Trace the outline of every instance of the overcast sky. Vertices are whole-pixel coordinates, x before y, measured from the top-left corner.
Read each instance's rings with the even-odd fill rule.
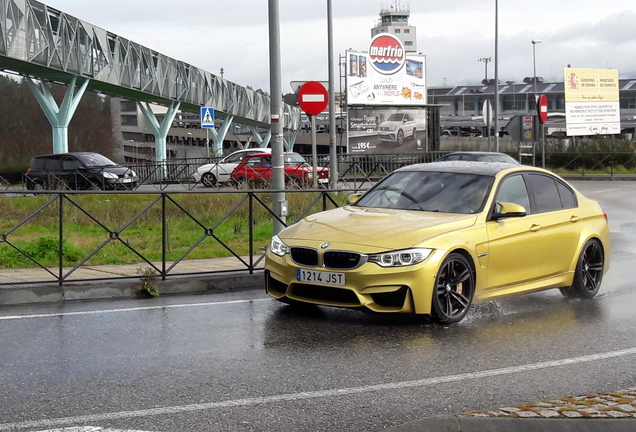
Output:
[[[269,65],[268,0],[42,0],[48,5],[145,46],[218,75],[223,67],[225,78],[238,84],[269,90]],[[527,1],[499,0],[499,78],[501,82],[512,80],[519,82],[533,75],[532,39],[541,39],[543,43],[536,45],[537,75],[548,81],[563,81],[563,67],[600,68],[618,69],[620,78],[636,78],[636,0],[539,0]],[[400,0],[397,4],[410,9],[410,24],[416,26],[418,51],[426,55],[428,86],[470,84],[478,84],[485,76],[485,63],[478,61],[483,57],[491,57],[493,61],[488,64],[488,78],[494,78],[495,38],[495,1],[459,0]],[[327,80],[327,0],[279,0],[280,12],[282,91],[291,92],[290,81]],[[367,51],[371,36],[370,29],[377,23],[382,6],[395,6],[396,0],[332,0],[335,64],[348,48]]]

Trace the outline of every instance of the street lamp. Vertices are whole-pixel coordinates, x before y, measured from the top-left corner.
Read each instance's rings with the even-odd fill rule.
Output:
[[[483,83],[484,84],[486,85],[488,80],[487,75],[488,75],[487,70],[488,72],[488,63],[491,62],[491,57],[483,57],[478,59],[479,62],[484,62],[485,66],[485,77]]]
[[[533,70],[534,78],[533,76],[534,88],[534,94],[535,108],[536,110],[537,100],[537,83],[536,62],[536,54],[535,49],[536,45],[542,42],[540,39],[534,39],[530,42],[532,43],[533,51]]]

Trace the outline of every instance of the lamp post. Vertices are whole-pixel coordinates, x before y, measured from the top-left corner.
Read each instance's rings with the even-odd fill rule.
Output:
[[[530,42],[532,43],[533,51],[533,73],[534,93],[535,107],[536,109],[537,97],[537,83],[536,62],[536,51],[535,49],[536,45],[542,42],[540,39],[534,39]]]
[[[487,79],[488,71],[488,63],[491,62],[491,57],[483,57],[478,59],[478,62],[484,62],[485,66],[485,77],[483,83],[486,84],[487,84],[488,77]]]

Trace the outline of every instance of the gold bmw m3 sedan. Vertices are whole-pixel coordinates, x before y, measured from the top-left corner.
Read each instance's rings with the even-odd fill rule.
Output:
[[[305,303],[328,306],[365,309],[382,313],[409,313],[430,315],[438,323],[447,324],[459,322],[464,318],[473,302],[553,288],[558,288],[565,297],[593,298],[599,290],[603,276],[609,267],[610,237],[607,217],[597,202],[586,198],[561,178],[543,169],[513,164],[485,162],[435,162],[404,167],[392,173],[363,194],[352,194],[348,205],[308,216],[274,236],[266,253],[265,276],[266,291],[272,297],[286,303]]]

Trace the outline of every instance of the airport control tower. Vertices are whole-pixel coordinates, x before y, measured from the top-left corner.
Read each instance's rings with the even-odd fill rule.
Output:
[[[381,5],[380,18],[375,26],[371,30],[371,36],[372,38],[381,33],[390,33],[401,40],[407,53],[412,52],[417,52],[416,27],[409,25],[410,6],[407,2],[404,6],[399,0],[395,0],[395,4],[391,6]]]

